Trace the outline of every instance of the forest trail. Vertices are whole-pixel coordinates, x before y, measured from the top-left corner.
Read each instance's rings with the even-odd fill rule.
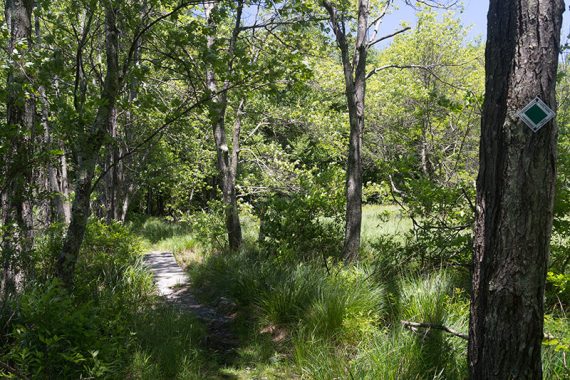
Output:
[[[193,292],[189,276],[177,263],[172,253],[152,251],[144,255],[144,262],[147,268],[152,272],[158,293],[165,301],[178,309],[182,312],[191,313],[206,326],[207,334],[204,344],[210,349],[221,356],[224,361],[230,361],[233,356],[238,343],[237,339],[230,329],[233,319],[231,315],[226,315],[228,308],[224,299],[219,300],[217,309],[210,307],[199,302]]]

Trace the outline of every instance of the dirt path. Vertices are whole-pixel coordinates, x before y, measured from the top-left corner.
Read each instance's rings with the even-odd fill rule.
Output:
[[[181,269],[176,262],[172,253],[168,252],[149,252],[144,257],[145,264],[153,274],[158,293],[168,303],[179,309],[183,312],[188,312],[194,314],[200,321],[204,323],[207,329],[207,335],[205,344],[209,348],[222,355],[225,360],[229,360],[233,355],[238,342],[231,330],[232,318],[216,309],[202,304],[198,301],[192,291],[191,282],[188,274]]]

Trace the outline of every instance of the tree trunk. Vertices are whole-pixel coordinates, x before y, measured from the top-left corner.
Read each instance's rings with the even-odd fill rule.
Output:
[[[6,21],[10,35],[7,52],[13,62],[8,73],[6,106],[7,126],[5,133],[6,144],[9,148],[4,158],[2,189],[2,224],[3,228],[2,241],[2,279],[1,284],[2,298],[15,288],[15,277],[18,270],[17,262],[22,260],[21,256],[30,250],[32,245],[32,228],[29,186],[32,179],[32,172],[30,162],[30,136],[33,135],[35,108],[34,100],[25,88],[29,81],[25,65],[27,59],[27,53],[31,50],[32,42],[32,20],[33,0],[7,0],[5,4],[5,11]],[[19,46],[20,42],[28,46],[25,50]]]
[[[241,117],[244,111],[245,101],[241,100],[236,111],[236,118],[233,131],[232,142],[232,154],[230,160],[230,166],[227,180],[229,188],[229,204],[226,211],[226,222],[228,230],[228,236],[230,239],[230,248],[233,250],[238,250],[241,244],[242,236],[241,226],[237,201],[237,195],[236,186],[239,157],[240,147]]]
[[[69,201],[70,194],[69,189],[69,182],[66,153],[64,144],[60,141],[60,148],[63,153],[60,157],[60,161],[58,169],[58,178],[59,188],[61,192],[62,198],[62,207],[61,211],[63,215],[63,219],[66,224],[69,224],[71,219],[71,205]]]
[[[116,164],[118,188],[119,192],[114,214],[115,220],[125,222],[130,203],[131,196],[135,191],[137,187],[133,178],[127,174],[127,166],[132,161],[128,158],[120,159],[128,149],[120,145],[115,151],[114,161]],[[124,135],[125,145],[127,148],[131,142],[136,139],[135,121],[131,110],[125,111]],[[134,104],[138,96],[139,88],[139,82],[135,75],[128,85],[128,104]],[[133,62],[135,66],[139,66],[142,55],[142,39],[138,39],[135,43]],[[147,10],[147,4],[145,0],[139,16],[142,24],[143,16]],[[148,150],[138,161],[138,166],[147,161]]]
[[[341,53],[345,83],[345,88],[349,115],[350,131],[346,180],[346,211],[345,234],[342,256],[346,265],[358,259],[360,244],[362,216],[362,137],[364,129],[365,113],[366,69],[367,52],[369,47],[367,39],[368,22],[370,5],[368,0],[358,0],[358,21],[354,57],[351,61],[344,20],[339,18],[339,14],[336,8],[328,1],[324,1],[323,5],[329,14],[329,18]]]
[[[44,87],[41,85],[38,91],[41,102],[41,123],[44,133],[44,144],[49,150],[57,147],[62,150],[61,156],[56,160],[51,158],[47,164],[45,187],[49,194],[44,213],[46,217],[46,223],[60,222],[65,223],[69,223],[70,217],[70,205],[68,199],[69,193],[68,189],[67,170],[67,164],[63,145],[60,141],[57,145],[53,142],[49,120],[49,104],[46,96]]]
[[[225,130],[225,120],[228,102],[228,92],[230,85],[229,81],[225,81],[222,91],[219,95],[215,71],[212,64],[208,64],[206,75],[206,84],[211,94],[215,94],[210,104],[210,116],[212,123],[217,155],[217,162],[225,212],[226,226],[230,250],[235,251],[239,250],[242,241],[241,226],[237,206],[235,180],[237,169],[237,160],[239,152],[239,142],[234,141],[234,147],[237,143],[238,151],[232,151],[230,156]],[[229,43],[228,54],[230,61],[228,65],[228,71],[232,71],[232,62],[240,26],[243,7],[243,1],[238,1],[236,20]],[[207,40],[207,48],[213,51],[216,40],[215,34],[216,25],[212,15],[217,6],[217,1],[206,5],[206,16],[212,31]],[[239,131],[237,137],[239,138]]]
[[[346,182],[346,197],[347,201],[346,208],[345,235],[342,256],[346,264],[353,262],[358,259],[360,244],[362,213],[362,137],[364,125],[364,97],[361,101],[356,94],[360,93],[364,96],[364,85],[359,90],[353,89],[350,94],[347,87],[347,91],[350,125],[349,150],[347,165]]]
[[[110,127],[109,133],[115,143],[107,152],[105,159],[104,164],[108,170],[104,177],[102,194],[104,194],[102,205],[107,222],[111,222],[112,220],[124,222],[129,205],[131,195],[135,189],[132,177],[127,174],[127,167],[129,164],[140,165],[145,161],[144,156],[138,159],[138,163],[132,162],[131,157],[123,157],[131,143],[138,137],[134,128],[134,116],[129,108],[123,111],[124,116],[123,123],[119,124],[117,118],[116,111]],[[132,105],[136,100],[138,96],[139,84],[137,77],[133,76],[126,85],[127,88],[128,104]],[[142,53],[142,39],[140,38],[134,42],[134,47],[132,63],[135,67],[139,65]],[[143,5],[139,14],[139,21],[142,25],[146,12],[148,12],[146,1],[143,1]],[[120,124],[123,128],[118,128]]]
[[[73,201],[70,224],[66,234],[56,268],[56,272],[58,276],[68,288],[72,286],[75,266],[83,239],[90,211],[90,197],[92,190],[92,185],[95,169],[102,145],[114,115],[115,104],[118,96],[120,86],[118,57],[119,47],[119,32],[116,25],[116,10],[109,4],[105,4],[106,59],[107,71],[101,97],[101,105],[98,110],[96,118],[89,131],[83,137],[79,148],[75,153],[77,160],[75,187],[75,197]]]
[[[534,134],[515,114],[538,95],[552,108],[556,108],[555,87],[562,17],[564,6],[563,0],[491,0],[488,18],[488,38],[486,50],[486,93],[483,110],[480,151],[480,167],[477,185],[477,196],[473,284],[472,289],[469,349],[469,362],[471,379],[542,379],[541,346],[543,334],[543,297],[553,213],[557,128],[555,122],[551,122]]]

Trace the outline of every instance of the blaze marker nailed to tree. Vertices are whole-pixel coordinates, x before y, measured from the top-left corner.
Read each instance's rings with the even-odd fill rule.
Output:
[[[473,285],[471,307],[469,354],[470,373],[473,379],[538,379],[542,377],[541,358],[541,345],[543,334],[543,297],[553,215],[557,127],[555,122],[549,122],[535,132],[525,126],[517,113],[538,96],[549,108],[556,109],[555,86],[564,2],[560,0],[491,0],[488,18],[488,38],[486,50],[486,91],[482,120],[479,175],[477,183],[477,196]]]

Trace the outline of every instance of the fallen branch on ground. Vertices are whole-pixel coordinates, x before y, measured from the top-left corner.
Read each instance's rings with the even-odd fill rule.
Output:
[[[409,329],[412,331],[417,332],[417,330],[421,328],[428,329],[432,329],[441,330],[449,333],[455,336],[463,339],[468,340],[468,335],[456,331],[446,326],[439,324],[425,323],[421,323],[402,320],[401,323],[404,327]],[[554,340],[558,338],[548,333],[544,333],[544,340]]]
[[[401,323],[403,326],[415,332],[420,328],[431,329],[441,330],[463,339],[468,340],[468,335],[453,330],[446,326],[439,324],[426,323],[422,323],[407,321],[402,320]]]
[[[28,378],[16,369],[5,363],[1,362],[0,363],[0,367],[9,373],[13,374],[14,375],[18,378],[20,379],[27,380]]]

